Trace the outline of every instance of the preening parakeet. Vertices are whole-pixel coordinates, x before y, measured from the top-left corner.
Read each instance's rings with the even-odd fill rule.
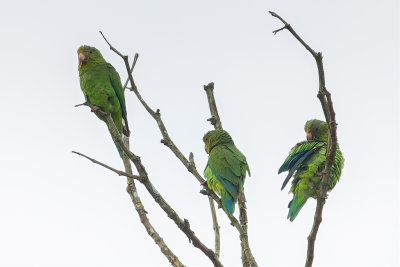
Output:
[[[129,131],[124,93],[119,74],[117,72],[112,65],[106,62],[98,49],[89,46],[83,45],[78,50],[79,67],[80,85],[85,97],[86,101],[99,108],[103,111],[111,114],[111,116],[120,134],[124,133],[127,136],[129,136]],[[122,149],[116,142],[115,144],[122,158]],[[107,123],[105,119],[100,116],[97,116],[102,120]],[[109,125],[106,126],[110,129]]]
[[[239,195],[243,190],[243,187],[247,171],[250,177],[250,171],[245,157],[236,147],[230,135],[225,130],[214,130],[206,133],[203,138],[205,145],[205,149],[209,156],[208,162],[204,171],[204,175],[207,179],[207,186],[221,196],[222,204],[223,209],[228,213],[233,214]]]
[[[294,173],[294,177],[290,191],[294,194],[293,199],[288,204],[289,212],[287,217],[291,222],[295,219],[299,212],[306,202],[308,198],[316,196],[316,191],[320,184],[323,174],[323,170],[325,165],[328,136],[328,126],[326,122],[314,119],[306,122],[305,127],[307,141],[303,141],[295,145],[291,150],[288,156],[280,168],[278,174],[285,171],[289,171],[281,189],[282,191]],[[336,151],[335,158],[332,168],[332,178],[329,187],[330,192],[339,180],[344,163],[344,159],[338,144]]]

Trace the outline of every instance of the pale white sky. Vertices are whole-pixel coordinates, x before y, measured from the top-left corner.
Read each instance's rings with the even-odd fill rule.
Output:
[[[216,99],[224,128],[230,132],[238,147],[247,157],[253,176],[247,179],[245,186],[248,203],[249,231],[252,250],[260,266],[303,266],[306,254],[306,239],[312,224],[316,201],[310,200],[293,223],[286,220],[288,203],[291,196],[279,189],[286,175],[277,176],[277,171],[292,146],[305,138],[303,126],[307,119],[324,118],[316,95],[318,83],[315,62],[305,49],[286,31],[274,36],[271,32],[283,25],[266,12],[272,10],[283,16],[314,49],[323,52],[327,86],[332,94],[337,115],[339,143],[346,159],[342,177],[326,204],[316,246],[314,267],[399,266],[399,42],[398,1],[305,1],[1,1],[0,18],[0,68],[2,100],[0,111],[3,116],[0,138],[0,167],[0,266],[170,266],[142,226],[125,189],[126,180],[73,154],[70,150],[78,150],[119,169],[123,167],[104,124],[85,108],[72,108],[84,100],[79,85],[76,49],[83,44],[95,45],[126,80],[125,68],[120,58],[110,51],[97,30],[102,30],[113,44],[124,53],[141,55],[134,73],[136,82],[143,96],[153,108],[160,108],[170,135],[186,156],[193,151],[199,171],[203,170],[207,160],[201,138],[211,127],[206,120],[209,116],[208,104],[202,86],[214,80]],[[211,248],[214,240],[207,198],[199,194],[200,186],[168,149],[159,143],[161,136],[155,123],[132,94],[127,92],[126,98],[134,152],[141,156],[153,183],[181,217],[189,219],[192,229]],[[188,243],[187,239],[165,215],[140,184],[139,192],[153,225],[186,266],[211,266],[210,261],[198,250]],[[226,266],[241,266],[239,236],[222,213],[217,211],[221,227],[221,261]]]

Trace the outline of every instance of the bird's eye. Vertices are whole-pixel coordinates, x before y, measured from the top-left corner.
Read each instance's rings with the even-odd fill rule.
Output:
[[[91,55],[93,53],[93,49],[90,49],[89,52]]]

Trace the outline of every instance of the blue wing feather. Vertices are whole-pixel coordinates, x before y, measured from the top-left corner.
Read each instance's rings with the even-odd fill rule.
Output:
[[[293,156],[290,160],[281,166],[278,172],[279,175],[280,173],[288,170],[291,169],[294,164],[303,156],[309,151],[303,151],[293,155]]]
[[[237,199],[238,191],[236,186],[227,180],[222,177],[218,174],[209,166],[213,174],[217,177],[218,181],[222,184],[226,191],[231,195],[235,202]]]
[[[282,185],[281,190],[283,190],[296,170],[298,169],[307,157],[315,151],[315,148],[319,147],[318,145],[322,143],[318,142],[308,150],[305,150],[294,155],[293,155],[287,163],[283,164],[279,170],[279,173],[285,171],[289,170],[289,172]]]

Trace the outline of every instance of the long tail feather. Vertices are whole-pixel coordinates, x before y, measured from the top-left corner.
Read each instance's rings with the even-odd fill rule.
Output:
[[[235,209],[235,203],[233,199],[228,192],[224,192],[221,197],[222,202],[222,206],[224,210],[230,214],[233,214]]]
[[[123,157],[123,152],[122,148],[118,143],[114,142],[115,145],[121,158]]]
[[[113,140],[114,143],[116,147],[121,158],[123,157],[123,152],[122,148],[118,143]],[[111,136],[112,138],[112,134],[110,128],[107,123],[106,121],[106,123],[107,125]],[[121,134],[122,129],[118,131],[120,132]]]
[[[308,198],[309,197],[303,196],[295,195],[293,199],[289,204],[289,212],[287,217],[292,223],[306,202]]]

